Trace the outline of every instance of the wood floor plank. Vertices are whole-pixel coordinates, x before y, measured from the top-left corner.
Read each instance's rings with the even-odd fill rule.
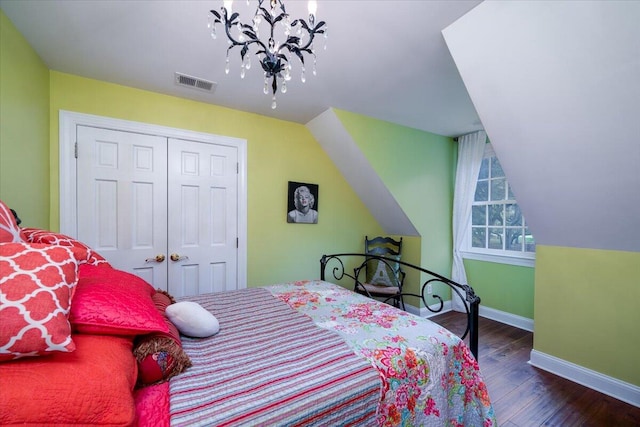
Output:
[[[512,415],[507,413],[508,419],[521,426],[531,426],[550,425],[546,422],[559,412],[573,412],[572,403],[582,391],[572,386],[575,384],[549,373],[543,372],[538,372],[537,375],[525,384],[524,390],[529,393],[535,395],[535,399],[530,400]],[[512,402],[515,407],[517,402]]]
[[[480,332],[478,361],[497,417],[498,424],[502,427],[537,427],[541,426],[564,427],[578,426],[583,427],[640,427],[640,408],[634,406],[545,371],[534,367],[528,363],[533,345],[533,333],[481,317],[479,323]],[[466,323],[466,315],[456,312],[449,312],[430,318],[458,335],[463,334]]]

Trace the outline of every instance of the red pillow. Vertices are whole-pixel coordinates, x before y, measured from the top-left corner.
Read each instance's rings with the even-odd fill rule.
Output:
[[[15,218],[9,207],[0,200],[0,243],[21,242],[26,241],[26,237],[22,231],[18,226]]]
[[[96,265],[109,263],[103,257],[85,244],[71,237],[62,234],[40,229],[32,228],[23,228],[22,230],[25,240],[31,243],[39,243],[71,247],[79,248],[86,251],[86,259],[82,260],[85,263]]]
[[[135,360],[131,352],[133,343],[130,338],[110,336],[82,335],[74,335],[77,348],[73,353],[58,353],[46,358],[31,358],[0,364],[0,425],[57,426],[132,426],[135,419],[134,399],[132,392],[135,382],[137,370]]]
[[[140,277],[108,266],[96,266],[84,264],[79,267],[79,281],[72,302],[69,320],[74,331],[82,333],[131,336],[153,332],[160,332],[169,333],[169,329],[162,316],[157,310],[151,297],[155,293],[155,289]]]
[[[72,352],[75,348],[68,319],[69,309],[73,289],[76,285],[78,266],[74,249],[60,246],[36,245],[25,243],[0,243],[0,302],[0,362],[27,356],[34,356],[57,352]]]
[[[157,290],[152,298],[159,313],[161,313],[169,329],[169,333],[156,333],[140,336],[136,339],[133,352],[138,362],[139,371],[138,384],[144,386],[163,382],[182,372],[191,365],[190,359],[183,350],[179,332],[174,324],[169,320],[165,314],[166,307],[175,302],[172,296],[161,290]]]

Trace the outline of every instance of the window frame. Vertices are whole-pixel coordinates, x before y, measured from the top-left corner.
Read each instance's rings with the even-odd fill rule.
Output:
[[[535,263],[535,252],[515,251],[510,251],[502,249],[479,248],[472,246],[472,214],[468,219],[468,226],[463,247],[460,253],[464,259],[470,259],[505,264],[529,267],[534,267]],[[499,163],[499,161],[491,144],[487,143],[484,151],[483,160],[489,158],[495,157]],[[517,204],[517,200],[514,198],[503,201],[505,205],[512,204]],[[508,180],[505,175],[505,180],[506,188],[510,189]],[[491,199],[486,202],[491,205]],[[527,224],[523,215],[524,224]],[[472,192],[476,192],[475,186]],[[476,185],[479,179],[476,178]],[[489,225],[484,226],[488,229]]]

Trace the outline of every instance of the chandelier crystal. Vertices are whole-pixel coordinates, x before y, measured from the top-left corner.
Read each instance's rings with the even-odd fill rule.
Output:
[[[282,0],[258,0],[258,5],[250,24],[239,22],[239,14],[232,11],[232,1],[225,0],[220,12],[214,10],[210,11],[208,26],[211,32],[211,38],[217,39],[216,24],[221,23],[224,27],[229,45],[226,56],[225,73],[229,73],[230,69],[229,52],[236,47],[240,47],[241,65],[240,75],[242,79],[251,67],[250,48],[255,47],[258,60],[264,72],[264,85],[263,92],[267,94],[272,93],[272,109],[276,108],[276,95],[280,81],[280,91],[285,94],[287,90],[287,82],[291,80],[291,64],[290,59],[295,56],[301,63],[301,82],[306,82],[305,55],[311,56],[313,60],[312,74],[316,76],[316,57],[313,44],[316,34],[323,34],[326,40],[327,34],[327,26],[323,20],[315,24],[316,0],[310,0],[308,4],[309,15],[308,22],[303,19],[296,19],[292,21]],[[269,25],[268,40],[264,41],[260,39],[260,26],[263,21]],[[281,30],[281,34],[276,31],[277,25]],[[269,3],[266,8],[262,3]]]

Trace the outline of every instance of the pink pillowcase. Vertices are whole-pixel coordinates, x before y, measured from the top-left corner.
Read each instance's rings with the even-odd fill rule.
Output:
[[[134,390],[134,394],[136,413],[136,421],[135,425],[139,427],[170,427],[170,403],[169,398],[170,394],[168,381],[158,384]]]
[[[81,333],[129,336],[159,332],[169,333],[169,329],[162,315],[158,312],[152,299],[155,289],[140,277],[108,266],[96,266],[85,264],[80,266],[78,284],[72,302],[69,320],[74,331]]]
[[[48,354],[52,352],[71,352],[76,348],[71,336],[71,329],[68,319],[69,307],[73,290],[77,283],[78,264],[75,249],[65,247],[45,245],[35,245],[24,243],[0,243],[0,296],[3,302],[0,306],[0,362],[27,356],[34,356]]]
[[[22,231],[17,224],[14,216],[7,205],[0,200],[0,243],[21,242],[26,241],[26,238]]]

